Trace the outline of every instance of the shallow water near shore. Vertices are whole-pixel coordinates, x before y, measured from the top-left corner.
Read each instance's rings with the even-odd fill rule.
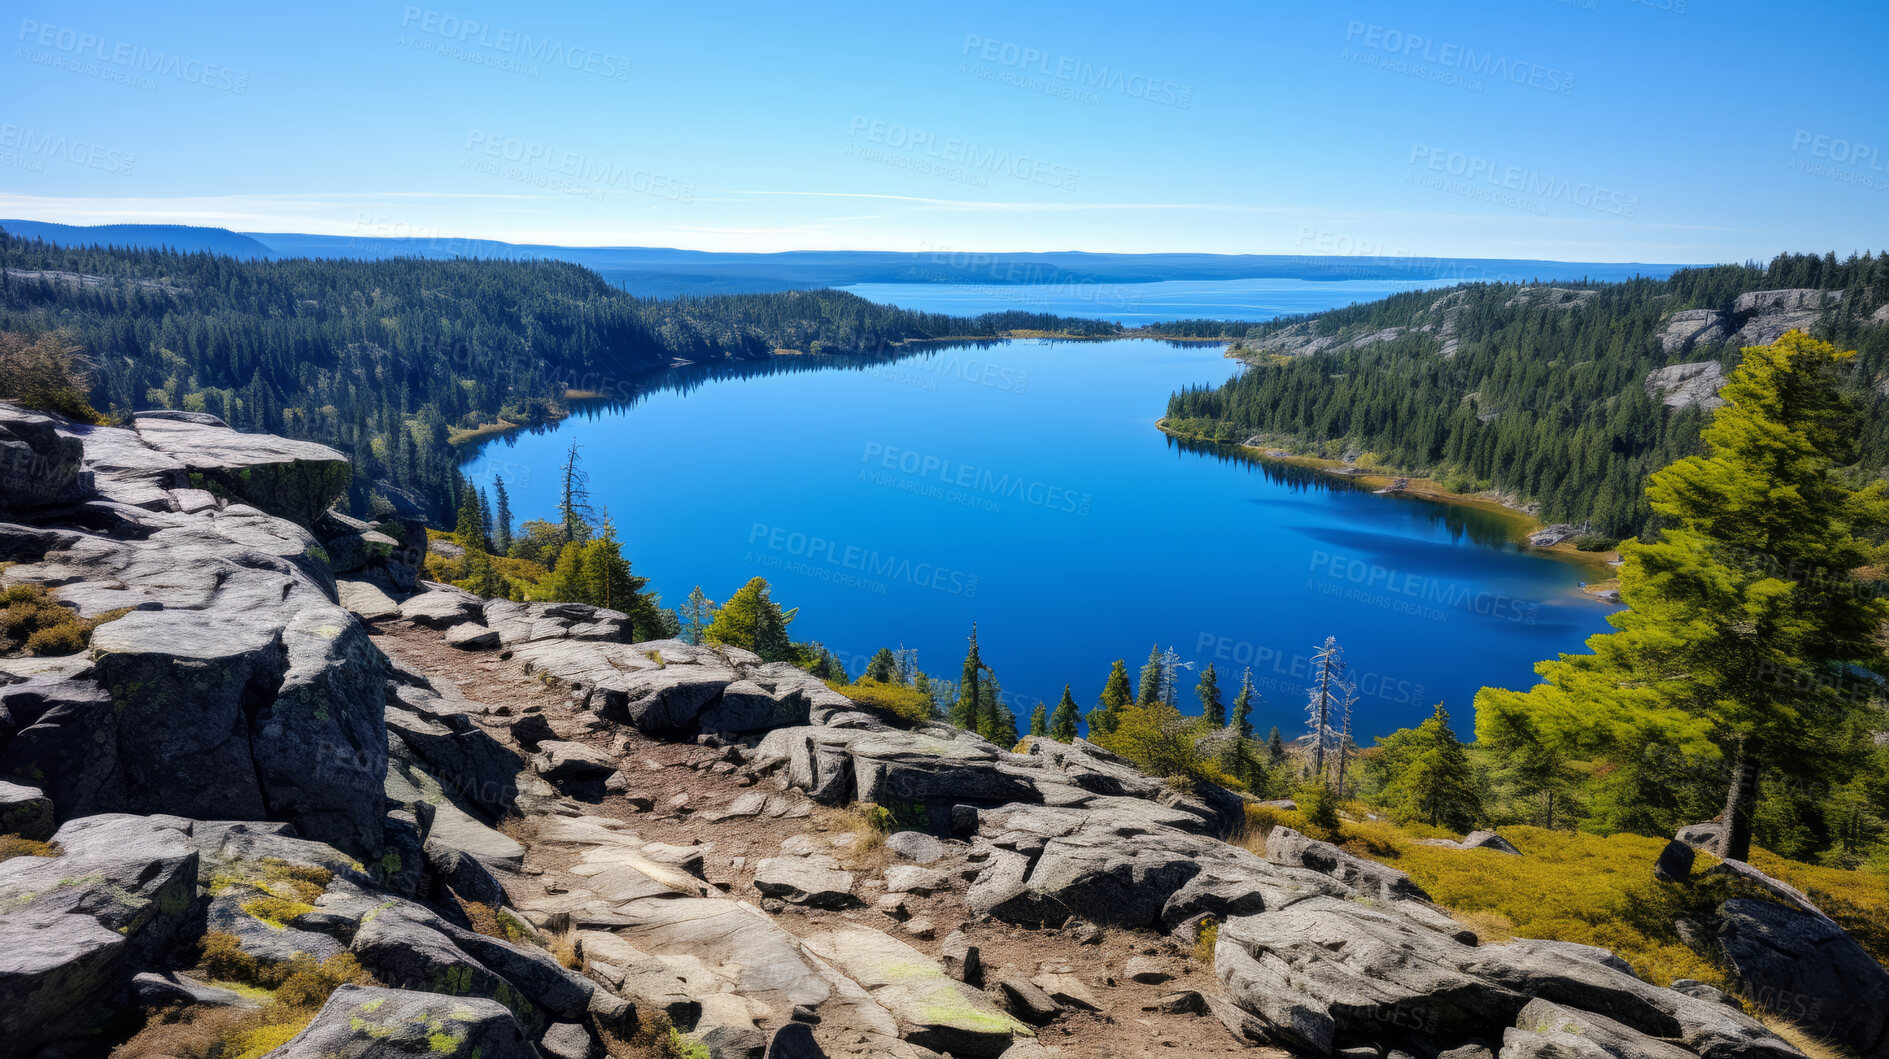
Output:
[[[1467,732],[1474,691],[1485,684],[1527,685],[1534,661],[1579,648],[1612,610],[1577,591],[1588,568],[1532,554],[1517,544],[1517,521],[1500,513],[1371,493],[1324,474],[1254,461],[1225,448],[1171,440],[1153,426],[1172,388],[1221,381],[1236,369],[1219,347],[1140,340],[1106,342],[1022,341],[946,346],[876,364],[793,357],[753,366],[686,369],[656,378],[632,401],[589,404],[559,426],[488,440],[466,466],[480,483],[504,475],[518,519],[550,513],[557,501],[557,465],[575,440],[597,499],[613,515],[636,569],[675,607],[696,583],[720,602],[753,575],[767,577],[779,602],[799,609],[793,637],[823,641],[857,674],[879,646],[916,648],[922,669],[956,679],[972,622],[1022,725],[1038,698],[1054,703],[1068,681],[1084,710],[1093,705],[1115,657],[1137,670],[1154,643],[1189,660],[1180,706],[1199,713],[1191,688],[1201,667],[1213,662],[1228,701],[1248,665],[1263,697],[1255,726],[1300,731],[1312,650],[1329,634],[1340,638],[1359,688],[1355,725],[1364,738],[1420,721],[1440,699]]]

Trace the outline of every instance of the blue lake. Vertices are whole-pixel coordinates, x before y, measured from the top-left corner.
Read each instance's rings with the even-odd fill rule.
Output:
[[[1114,658],[1136,671],[1154,644],[1218,669],[1228,698],[1249,665],[1264,699],[1254,723],[1301,732],[1310,653],[1327,634],[1339,637],[1358,683],[1357,727],[1364,738],[1420,721],[1440,699],[1467,732],[1473,693],[1484,684],[1527,685],[1534,661],[1579,648],[1610,610],[1576,590],[1592,570],[1521,550],[1502,515],[1427,501],[1373,495],[1339,480],[1172,441],[1154,428],[1172,389],[1222,380],[1236,369],[1218,346],[1136,342],[1018,341],[945,347],[874,364],[793,357],[753,366],[689,368],[654,378],[632,402],[589,406],[557,427],[493,439],[466,466],[479,482],[503,474],[519,519],[552,512],[562,454],[576,440],[596,496],[615,518],[635,567],[675,607],[697,583],[718,602],[755,575],[767,577],[779,602],[800,609],[793,637],[823,641],[857,673],[879,646],[916,648],[921,668],[956,679],[972,622],[1021,723],[1039,697],[1053,704],[1068,681],[1084,710],[1093,705]]]
[[[1145,283],[979,284],[899,283],[860,284],[839,288],[873,301],[918,311],[970,315],[993,311],[1014,310],[1113,320],[1129,326],[1176,319],[1262,320],[1378,300],[1396,293],[1453,285],[1464,277],[1418,281],[1374,280],[1315,281],[1286,278],[1266,278],[1200,281],[1184,280]]]

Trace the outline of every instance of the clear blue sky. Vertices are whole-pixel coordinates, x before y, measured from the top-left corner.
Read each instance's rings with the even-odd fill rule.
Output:
[[[1444,3],[696,4],[213,4],[67,3],[11,5],[0,127],[0,215],[76,223],[169,222],[333,234],[417,234],[565,243],[717,249],[1059,250],[1397,254],[1691,262],[1889,247],[1889,74],[1883,61],[1889,5],[1877,0],[1779,5],[1727,0],[1492,0]]]

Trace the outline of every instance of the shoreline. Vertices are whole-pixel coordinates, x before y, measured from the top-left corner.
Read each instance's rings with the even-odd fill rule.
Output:
[[[1379,495],[1412,497],[1479,510],[1502,517],[1514,527],[1517,546],[1533,554],[1591,567],[1603,577],[1590,581],[1582,593],[1598,599],[1598,592],[1614,586],[1616,579],[1609,560],[1616,552],[1583,552],[1567,541],[1546,548],[1527,544],[1527,535],[1546,526],[1534,513],[1487,496],[1460,493],[1446,489],[1426,477],[1375,470],[1354,473],[1349,466],[1335,459],[1297,454],[1274,455],[1272,450],[1237,442],[1217,442],[1168,428],[1165,416],[1154,425],[1168,437],[1205,444],[1218,444],[1237,449],[1261,462],[1291,465],[1317,471],[1330,477],[1350,482]],[[1404,488],[1393,490],[1389,488],[1398,477],[1410,483]]]
[[[887,343],[894,350],[917,350],[927,346],[978,343],[996,343],[1017,340],[1040,339],[1083,342],[1103,342],[1136,339],[1149,339],[1174,342],[1224,344],[1231,340],[1227,338],[1176,337],[1132,331],[1109,335],[1080,334],[1071,332],[1030,330],[1010,330],[991,335],[950,336],[902,339]],[[448,444],[453,447],[476,446],[486,441],[519,430],[556,425],[572,413],[568,409],[535,422],[513,422],[502,420],[469,428],[449,428]],[[605,398],[606,394],[588,390],[567,389],[561,398],[567,402]],[[666,365],[652,365],[639,374],[657,374],[699,362],[680,360]],[[778,348],[771,351],[770,357],[801,357],[813,355],[804,350]],[[842,358],[869,354],[856,351],[852,353],[819,354],[827,357]]]
[[[1579,591],[1587,598],[1599,600],[1601,592],[1616,587],[1615,568],[1608,564],[1614,552],[1582,552],[1567,541],[1545,548],[1527,544],[1527,536],[1545,525],[1532,513],[1492,497],[1451,492],[1425,477],[1380,470],[1357,473],[1340,461],[1316,456],[1287,454],[1273,455],[1270,449],[1233,442],[1216,442],[1170,429],[1164,416],[1156,422],[1156,428],[1169,437],[1206,444],[1222,444],[1242,451],[1257,461],[1294,465],[1344,480],[1381,495],[1403,495],[1482,511],[1509,521],[1517,547],[1533,554],[1589,568],[1593,574]],[[995,336],[965,336],[904,340],[894,345],[903,347],[1038,338],[1095,342],[1142,338],[1193,343],[1231,345],[1228,338],[1172,338],[1168,336],[1126,333],[1112,336],[1079,335],[1061,332],[1011,331]],[[505,421],[452,431],[447,442],[464,453],[462,458],[473,458],[485,442],[518,430],[554,426],[571,415],[570,408],[539,423],[513,423]],[[563,398],[569,402],[599,396],[587,391],[567,390]],[[802,350],[775,350],[773,357],[806,356]],[[1397,478],[1405,478],[1407,487],[1393,491],[1389,488]],[[665,372],[681,365],[653,366],[651,374]]]

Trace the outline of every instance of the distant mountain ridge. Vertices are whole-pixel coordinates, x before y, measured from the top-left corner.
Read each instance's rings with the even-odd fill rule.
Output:
[[[646,247],[568,247],[477,239],[315,235],[300,233],[237,233],[222,229],[167,225],[116,225],[88,227],[0,219],[0,228],[24,237],[38,237],[61,246],[99,245],[212,251],[242,258],[384,259],[398,257],[565,261],[591,268],[613,284],[645,296],[759,292],[868,283],[917,283],[993,285],[1131,283],[1279,278],[1311,280],[1618,281],[1637,276],[1664,278],[1682,264],[1556,262],[1547,260],[1392,256],[1142,254],[1081,252],[1017,253],[838,251],[789,251],[774,253],[729,253]]]
[[[30,220],[0,219],[0,227],[17,237],[42,240],[62,247],[94,245],[143,249],[169,249],[188,253],[206,251],[242,259],[266,258],[273,255],[270,248],[253,238],[223,228],[160,224],[120,224],[80,226]]]

